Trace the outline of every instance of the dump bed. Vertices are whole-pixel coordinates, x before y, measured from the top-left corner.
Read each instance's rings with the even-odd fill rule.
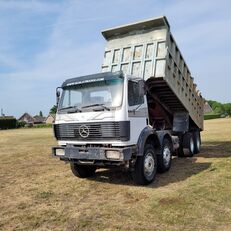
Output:
[[[125,73],[134,76],[143,78],[147,81],[149,88],[149,92],[172,114],[180,112],[188,112],[190,117],[197,127],[203,130],[203,110],[204,100],[202,97],[200,92],[196,89],[196,84],[192,81],[194,80],[184,59],[170,31],[170,27],[166,17],[160,17],[152,19],[122,26],[109,29],[102,32],[103,35],[107,41],[102,68],[102,72],[112,71],[113,72],[121,70]]]

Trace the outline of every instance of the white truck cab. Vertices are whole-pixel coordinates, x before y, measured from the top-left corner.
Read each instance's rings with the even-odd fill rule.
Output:
[[[134,170],[137,157],[142,157],[148,141],[148,147],[152,149],[147,158],[143,160],[145,172],[152,177],[147,178],[144,174],[139,183],[144,184],[152,181],[156,173],[157,163],[157,159],[163,139],[158,138],[158,133],[150,124],[145,88],[145,84],[142,79],[133,77],[125,74],[121,71],[115,73],[110,72],[91,75],[66,80],[63,84],[61,97],[59,98],[58,109],[54,126],[55,137],[57,138],[59,146],[53,148],[53,155],[60,158],[62,160],[70,162],[73,172],[80,177],[89,176],[94,172],[97,167],[123,166]],[[168,140],[167,151],[164,157],[164,161],[166,170],[170,167],[171,159],[171,154],[173,146],[171,137],[169,131],[164,131]],[[159,131],[162,137],[164,137],[163,131]],[[79,167],[84,174],[79,173]],[[147,141],[151,136],[153,140]]]

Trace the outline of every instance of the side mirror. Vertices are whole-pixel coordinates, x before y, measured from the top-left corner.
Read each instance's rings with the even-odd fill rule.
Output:
[[[145,82],[144,80],[139,80],[138,83],[138,93],[140,97],[144,97],[142,96],[146,95],[146,91]]]
[[[62,88],[59,87],[57,88],[56,89],[56,105],[58,105],[60,98],[61,93],[60,90]]]
[[[56,93],[56,97],[59,98],[60,96],[60,91],[57,89]]]

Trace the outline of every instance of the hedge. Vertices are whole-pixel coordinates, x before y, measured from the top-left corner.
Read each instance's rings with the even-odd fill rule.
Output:
[[[11,129],[16,128],[16,119],[14,118],[0,118],[0,129]]]
[[[204,120],[214,119],[219,118],[222,116],[219,114],[205,114],[204,116]]]
[[[21,128],[26,126],[26,122],[24,121],[17,121],[16,126],[17,128]]]
[[[52,126],[52,124],[37,124],[32,127],[33,128],[51,128]]]

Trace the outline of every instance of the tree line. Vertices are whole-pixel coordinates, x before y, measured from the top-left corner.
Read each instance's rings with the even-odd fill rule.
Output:
[[[209,100],[207,101],[209,105],[210,105],[213,110],[214,113],[216,114],[220,114],[222,116],[231,116],[231,103],[225,103],[223,104],[219,102],[211,100]]]

